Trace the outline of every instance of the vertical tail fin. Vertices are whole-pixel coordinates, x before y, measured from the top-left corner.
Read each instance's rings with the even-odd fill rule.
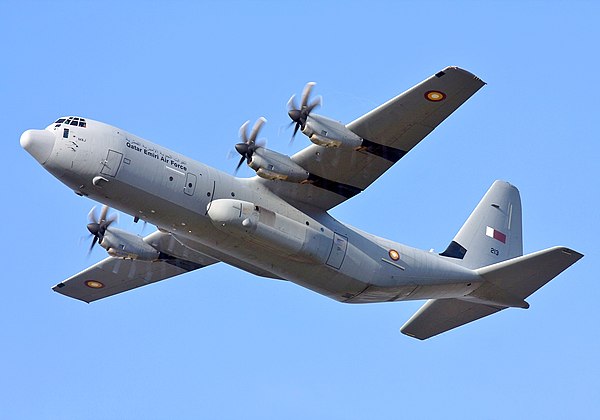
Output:
[[[439,255],[455,259],[456,263],[472,269],[483,267],[523,255],[522,236],[522,222],[520,194],[516,187],[504,181],[495,181],[444,252]]]

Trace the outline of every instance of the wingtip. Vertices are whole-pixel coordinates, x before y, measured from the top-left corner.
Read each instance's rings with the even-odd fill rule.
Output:
[[[52,290],[56,292],[59,292],[59,289],[65,286],[64,282],[61,282],[52,287]]]
[[[411,333],[404,330],[404,326],[399,329],[399,332],[411,338],[417,339],[422,341],[426,339],[425,338],[417,336]]]
[[[584,257],[584,254],[581,253],[570,248],[563,246],[561,246],[559,247],[564,254],[568,254],[567,255],[576,257],[576,260],[578,260]]]
[[[452,71],[458,72],[463,74],[466,76],[471,77],[481,83],[481,87],[485,85],[487,85],[488,84],[479,77],[473,73],[461,67],[457,66],[448,66],[439,72],[435,75],[446,73]]]

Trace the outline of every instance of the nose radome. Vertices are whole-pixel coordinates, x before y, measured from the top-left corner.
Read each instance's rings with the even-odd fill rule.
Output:
[[[20,140],[21,146],[37,160],[40,164],[44,164],[50,156],[55,142],[55,137],[51,132],[44,130],[37,130],[31,129],[26,131],[21,135]]]

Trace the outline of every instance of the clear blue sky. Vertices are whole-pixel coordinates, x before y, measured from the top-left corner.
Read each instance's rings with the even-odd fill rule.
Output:
[[[507,418],[590,418],[600,416],[600,355],[598,257],[598,135],[600,8],[597,2],[205,2],[38,2],[4,0],[0,4],[1,81],[3,148],[0,254],[4,257],[0,303],[0,419],[109,419],[221,418],[226,419]],[[100,247],[87,258],[86,215],[94,203],[69,191],[19,147],[19,135],[26,129],[44,127],[59,116],[73,114],[108,122],[228,172],[237,162],[225,159],[243,122],[264,115],[269,121],[263,132],[271,148],[291,154],[308,144],[301,135],[290,149],[285,102],[309,80],[318,81],[316,91],[325,98],[321,113],[348,122],[448,65],[460,65],[489,83],[406,157],[365,192],[333,210],[333,215],[362,229],[420,248],[442,250],[495,179],[504,179],[518,186],[523,199],[525,252],[531,252],[555,245],[568,245],[587,256],[529,299],[530,310],[511,309],[422,343],[397,331],[423,302],[354,306],[341,304],[291,284],[259,278],[222,264],[89,305],[55,294],[49,287],[105,257]],[[141,230],[122,214],[120,227]]]

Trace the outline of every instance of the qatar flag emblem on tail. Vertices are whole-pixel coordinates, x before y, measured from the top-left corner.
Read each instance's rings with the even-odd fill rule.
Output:
[[[491,227],[487,226],[486,229],[486,235],[495,239],[505,244],[506,242],[506,235],[503,233]]]

